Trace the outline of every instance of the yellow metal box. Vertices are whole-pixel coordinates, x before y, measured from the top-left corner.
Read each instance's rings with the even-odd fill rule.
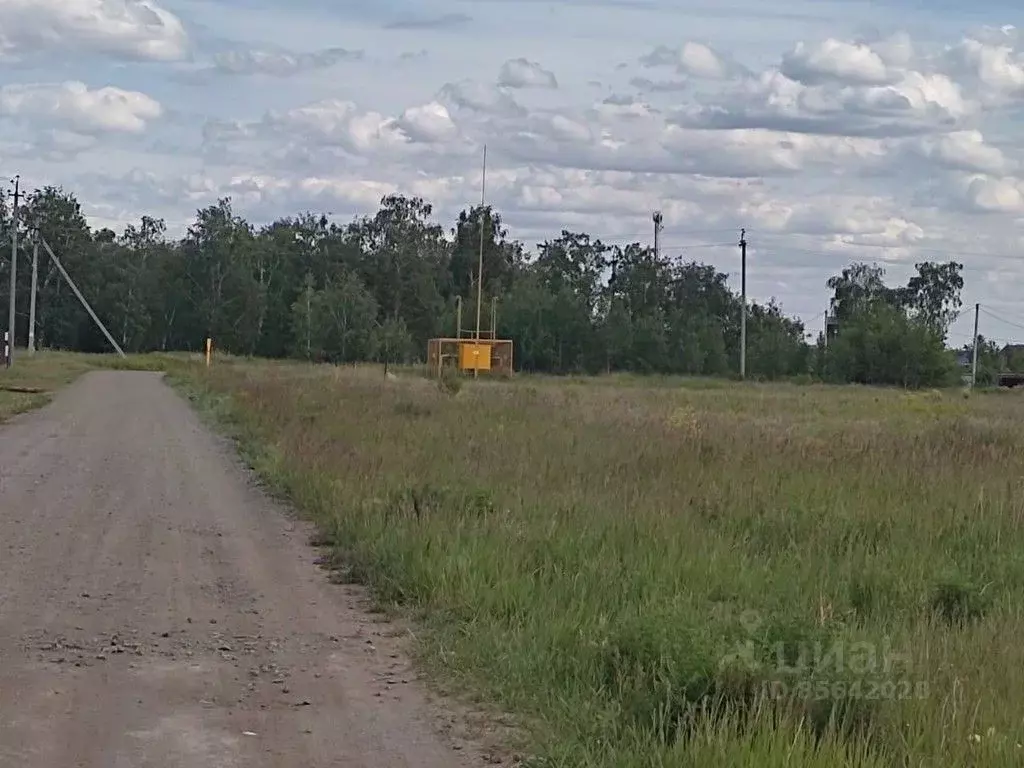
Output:
[[[491,367],[491,348],[489,344],[477,343],[468,341],[464,341],[460,345],[459,367],[463,370],[468,370],[489,371]]]

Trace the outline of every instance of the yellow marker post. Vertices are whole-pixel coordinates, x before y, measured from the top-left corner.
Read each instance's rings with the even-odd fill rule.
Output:
[[[206,344],[206,364],[209,368],[211,363],[212,347],[212,339],[207,337]]]

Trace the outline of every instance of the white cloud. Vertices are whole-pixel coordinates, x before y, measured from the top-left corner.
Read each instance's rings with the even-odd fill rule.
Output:
[[[870,43],[870,49],[878,55],[887,67],[898,68],[907,68],[915,58],[916,52],[914,43],[907,32],[899,32],[887,38]]]
[[[723,79],[729,76],[730,68],[712,49],[705,45],[693,42],[686,42],[681,49],[679,56],[679,67],[681,71],[696,77],[701,77],[709,79]]]
[[[313,139],[321,143],[333,143],[359,153],[363,153],[398,147],[406,141],[395,120],[373,111],[360,112],[354,103],[340,100],[327,100],[285,112],[273,112],[268,114],[261,123],[251,128],[268,130],[288,136]]]
[[[370,157],[394,160],[400,157],[420,156],[428,163],[430,157],[459,156],[465,152],[460,130],[445,105],[435,101],[406,109],[397,118],[377,112],[361,110],[354,102],[335,99],[328,99],[286,111],[269,111],[260,120],[250,121],[209,122],[204,128],[204,142],[214,149],[211,156],[241,149],[243,158],[250,150],[244,146],[265,147],[266,158],[279,158],[285,165],[299,161],[313,165],[326,163],[331,155],[324,150],[337,149],[352,157]]]
[[[855,85],[881,85],[889,83],[892,76],[886,63],[881,56],[867,45],[850,43],[830,38],[817,45],[809,46],[802,42],[798,43],[795,49],[783,57],[781,72],[790,79],[809,85],[833,82]]]
[[[959,74],[985,91],[987,95],[998,99],[1024,97],[1024,56],[1014,50],[1011,45],[986,43],[973,39],[966,39],[950,50],[949,55],[954,74]]]
[[[556,89],[559,85],[553,72],[543,68],[540,64],[523,58],[519,58],[506,61],[501,68],[498,80],[498,84],[505,87],[518,89],[529,88]]]
[[[733,62],[726,59],[706,44],[693,41],[688,41],[678,48],[670,48],[666,46],[659,46],[639,59],[645,67],[673,67],[678,72],[692,77],[710,80],[724,80],[742,73],[743,69]]]
[[[34,149],[43,153],[52,159],[60,161],[73,159],[97,146],[98,140],[96,136],[60,129],[52,129],[39,134]]]
[[[183,59],[188,49],[188,38],[182,23],[176,16],[151,0],[0,0],[0,54],[21,55],[40,49],[65,53],[69,50],[89,50],[126,58],[171,61]]]
[[[976,110],[976,106],[964,97],[958,84],[942,73],[924,73],[913,70],[902,72],[898,80],[886,85],[849,85],[834,83],[808,85],[794,80],[778,70],[766,70],[755,80],[747,80],[708,102],[691,104],[677,111],[676,118],[680,123],[696,127],[729,129],[759,127],[799,132],[854,136],[898,136],[952,130]]]
[[[306,71],[328,68],[345,61],[357,61],[364,57],[363,51],[335,47],[311,53],[297,53],[285,50],[252,48],[223,51],[215,55],[211,69],[224,74],[245,75],[267,75],[277,77],[290,77]]]
[[[970,205],[981,212],[998,213],[1024,214],[1024,188],[1020,180],[1011,178],[998,178],[982,176],[976,176],[969,179],[966,191],[966,196]]]
[[[641,77],[635,77],[631,79],[630,84],[641,92],[660,93],[667,93],[685,91],[691,87],[690,81],[686,79],[653,80]]]
[[[442,143],[454,139],[458,134],[458,129],[446,107],[438,102],[434,101],[424,105],[407,109],[397,121],[398,127],[414,141],[429,143]]]
[[[466,80],[458,82],[445,84],[438,94],[438,99],[458,109],[484,114],[512,117],[524,115],[526,111],[509,93],[497,86]]]
[[[946,167],[957,170],[998,175],[1008,171],[1008,161],[1003,152],[998,148],[987,144],[982,133],[977,130],[966,130],[935,137],[927,137],[921,140],[918,147],[925,157]]]
[[[12,85],[0,87],[0,117],[17,118],[50,121],[84,132],[118,132],[139,133],[146,129],[149,123],[161,117],[163,110],[159,103],[145,94],[113,87],[107,87],[91,90],[83,82],[71,81],[59,84]]]

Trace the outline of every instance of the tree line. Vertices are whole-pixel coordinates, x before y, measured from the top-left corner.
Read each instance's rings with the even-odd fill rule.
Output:
[[[74,195],[50,186],[24,197],[19,209],[22,268],[17,273],[17,343],[24,347],[28,329],[30,227],[39,229],[125,351],[200,350],[209,335],[220,349],[241,355],[296,358],[339,363],[369,360],[414,361],[425,358],[427,339],[455,334],[457,297],[466,299],[466,326],[475,326],[477,271],[482,229],[484,324],[489,326],[491,300],[497,300],[498,336],[514,340],[517,370],[557,373],[625,371],[728,376],[738,373],[742,300],[727,285],[728,275],[706,264],[660,256],[645,244],[609,245],[585,233],[565,231],[533,248],[510,237],[498,211],[486,205],[464,209],[449,230],[435,220],[431,203],[417,197],[384,196],[376,213],[339,226],[322,215],[303,213],[257,227],[236,214],[227,197],[199,211],[183,238],[169,238],[164,222],[148,216],[118,232],[90,228]],[[856,263],[831,279],[833,330],[808,342],[802,322],[786,315],[776,301],[748,303],[746,372],[755,379],[812,378],[828,381],[931,387],[956,380],[957,363],[944,338],[959,309],[962,264],[923,262],[906,286],[889,288],[879,267]],[[48,260],[40,259],[36,338],[41,347],[106,352],[108,344]],[[9,253],[13,214],[10,196],[0,200],[3,254]],[[0,317],[6,317],[10,259],[3,259]]]

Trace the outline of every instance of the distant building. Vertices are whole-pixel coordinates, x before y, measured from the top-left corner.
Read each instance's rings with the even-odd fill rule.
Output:
[[[1005,362],[1010,368],[1017,368],[1013,363],[1024,360],[1024,344],[1006,344],[1002,350],[1002,355]]]
[[[1014,387],[1024,385],[1024,373],[1020,373],[1024,368],[1024,344],[1007,344],[1001,351],[1001,361],[1004,371],[999,374],[998,381],[1000,387]]]

